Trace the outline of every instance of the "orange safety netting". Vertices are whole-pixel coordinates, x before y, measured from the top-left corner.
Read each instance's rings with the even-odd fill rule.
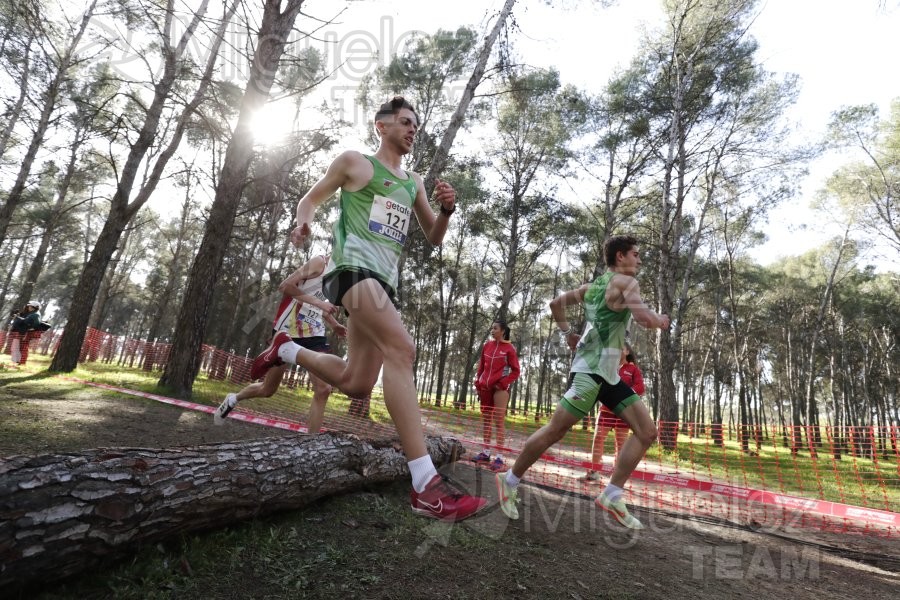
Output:
[[[893,426],[813,426],[767,425],[756,427],[699,423],[659,423],[660,430],[678,431],[673,447],[654,444],[629,480],[628,503],[644,509],[718,518],[755,527],[791,528],[871,534],[888,537],[900,537],[900,428]],[[170,345],[118,337],[91,328],[86,336],[80,359],[94,382],[111,382],[114,388],[211,413],[226,395],[248,384],[251,357],[235,355],[204,344],[200,371],[193,388],[193,402],[177,401],[137,391],[126,383],[124,373],[147,374],[144,385],[157,379],[168,358]],[[591,463],[594,423],[586,422],[572,429],[562,441],[548,450],[524,477],[529,483],[586,496],[597,495],[614,466],[614,435],[607,435],[601,462]],[[510,465],[527,437],[545,422],[548,415],[507,414],[505,440],[502,445],[482,442],[481,412],[473,405],[460,409],[421,402],[423,421],[427,434],[457,437],[466,448],[465,464],[486,445]],[[287,372],[280,390],[270,398],[249,399],[238,404],[230,418],[304,432],[311,394],[307,375],[297,367]],[[324,429],[356,433],[362,437],[390,435],[394,430],[378,391],[372,399],[351,399],[334,392],[326,408]],[[48,333],[32,342],[32,353],[48,354],[55,347],[60,335]],[[584,480],[588,468],[601,472],[601,482]],[[104,379],[104,373],[113,373],[117,376]]]

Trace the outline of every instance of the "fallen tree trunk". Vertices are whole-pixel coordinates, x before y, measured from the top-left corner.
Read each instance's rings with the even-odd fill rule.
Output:
[[[181,533],[219,527],[248,518],[304,506],[320,498],[408,476],[407,462],[395,441],[373,442],[344,434],[324,434],[313,436],[280,437],[170,449],[117,448],[88,450],[78,453],[0,458],[0,590],[25,587],[61,579],[135,550],[138,546]],[[462,446],[456,439],[428,437],[428,450],[437,466],[452,462],[462,454]]]

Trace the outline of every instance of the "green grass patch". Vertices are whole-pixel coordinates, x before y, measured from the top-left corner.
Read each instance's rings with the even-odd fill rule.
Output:
[[[779,445],[780,438],[767,438],[757,452],[755,443],[750,443],[751,453],[743,452],[736,437],[726,435],[722,447],[715,445],[711,439],[691,437],[680,434],[676,451],[667,451],[657,444],[648,452],[648,459],[684,472],[694,473],[738,486],[768,490],[794,495],[886,510],[896,510],[900,503],[900,483],[897,459],[878,457],[877,460],[845,454],[839,460],[834,458],[832,445],[824,444],[818,449],[815,459],[806,451],[793,456],[790,449]]]
[[[79,364],[73,372],[60,375],[85,381],[169,397],[173,397],[170,390],[158,384],[163,371],[149,371],[116,363],[88,362]],[[284,384],[270,398],[254,398],[241,404],[242,408],[292,421],[304,421],[313,393],[311,389],[302,384],[292,388]],[[211,406],[218,406],[227,394],[240,390],[248,382],[236,383],[229,379],[219,380],[210,378],[206,373],[202,373],[195,379],[190,401]],[[36,378],[34,393],[46,398],[47,390],[41,382],[56,380],[60,389],[65,389],[63,380],[46,371],[50,364],[51,357],[32,353],[26,367],[19,371],[11,371],[22,377]],[[326,420],[329,415],[342,417],[347,415],[351,400],[339,391],[333,390],[326,407]],[[369,419],[380,424],[392,424],[391,418],[380,395],[373,393]],[[97,388],[99,393],[109,395],[117,394]]]

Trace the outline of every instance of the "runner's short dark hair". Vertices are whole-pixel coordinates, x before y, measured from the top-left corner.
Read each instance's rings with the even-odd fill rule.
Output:
[[[612,267],[616,266],[616,257],[619,252],[627,253],[635,246],[639,245],[637,240],[634,236],[626,235],[619,235],[608,238],[604,245],[604,258],[607,266]]]
[[[381,105],[375,115],[374,121],[378,121],[389,115],[395,115],[402,109],[409,109],[415,114],[417,122],[420,120],[414,108],[404,97],[398,95]]]

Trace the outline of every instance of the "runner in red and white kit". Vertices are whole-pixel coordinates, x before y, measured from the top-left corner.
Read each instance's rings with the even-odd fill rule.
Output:
[[[346,327],[337,322],[333,315],[338,308],[326,300],[322,290],[322,276],[329,257],[325,255],[314,257],[294,272],[280,284],[279,289],[283,295],[273,323],[273,335],[284,331],[300,346],[318,352],[331,352],[326,337],[326,322],[340,338],[347,335]],[[228,394],[214,414],[214,424],[221,425],[238,401],[252,398],[271,397],[278,389],[290,364],[280,364],[267,371],[262,381],[249,384],[237,393]],[[326,402],[332,390],[331,386],[313,374],[308,373],[313,387],[313,396],[307,421],[307,433],[318,433],[323,421]]]
[[[495,320],[490,330],[491,340],[484,344],[474,383],[481,405],[482,426],[484,449],[471,460],[477,463],[487,463],[493,471],[503,470],[505,466],[502,455],[502,449],[505,443],[505,419],[510,396],[509,391],[510,385],[520,377],[520,366],[515,348],[509,340],[510,329],[504,320]],[[498,450],[492,461],[490,447],[492,430],[494,433]]]

